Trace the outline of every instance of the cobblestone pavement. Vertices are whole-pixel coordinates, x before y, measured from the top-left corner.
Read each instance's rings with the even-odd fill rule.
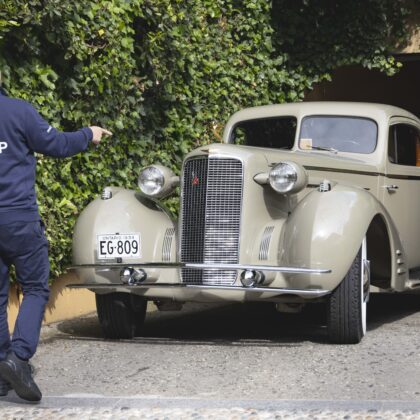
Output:
[[[368,333],[360,344],[352,346],[330,345],[326,338],[322,306],[315,307],[299,315],[277,314],[268,307],[257,305],[207,306],[187,306],[185,312],[167,313],[153,312],[148,314],[142,337],[120,341],[104,340],[95,315],[44,327],[38,352],[33,361],[36,381],[45,395],[40,405],[23,404],[13,392],[0,400],[0,419],[182,419],[398,419],[420,419],[420,296],[373,296],[369,305]]]
[[[76,397],[46,397],[40,405],[22,405],[16,396],[12,396],[7,403],[0,401],[0,414],[2,419],[18,420],[37,419],[48,420],[75,419],[98,420],[117,419],[126,420],[137,419],[164,420],[177,419],[188,420],[211,419],[244,420],[287,419],[343,419],[347,420],[403,419],[420,419],[420,404],[400,402],[335,401],[266,401],[256,400],[252,401],[206,400],[131,398]]]
[[[12,392],[7,401],[0,399],[0,411],[1,419],[19,420],[17,419],[87,419],[91,420],[122,419],[181,419],[185,420],[210,419],[254,420],[265,419],[362,419],[370,420],[381,419],[420,419],[420,404],[397,401],[304,401],[242,400],[215,400],[156,398],[144,397],[105,397],[84,395],[63,397],[46,396],[39,405],[24,404]]]
[[[238,408],[228,409],[162,409],[158,408],[152,409],[81,409],[77,408],[69,409],[31,409],[19,410],[8,408],[1,412],[3,420],[33,419],[55,420],[75,418],[79,420],[90,419],[104,420],[109,419],[118,420],[145,419],[155,420],[172,419],[194,420],[205,419],[233,419],[238,420],[243,419],[264,420],[274,419],[278,420],[283,419],[328,419],[359,420],[364,419],[368,420],[381,419],[397,419],[418,420],[419,414],[415,413],[396,411],[385,411],[381,412],[373,411],[329,411],[315,410],[303,411],[299,410],[285,411],[270,411]]]

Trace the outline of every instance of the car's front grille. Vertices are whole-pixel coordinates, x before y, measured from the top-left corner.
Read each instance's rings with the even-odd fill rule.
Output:
[[[207,175],[208,175],[208,159],[206,158],[188,160],[184,167],[182,187],[182,205],[181,222],[182,226],[181,235],[181,262],[188,262],[203,263],[204,250],[206,203]],[[196,270],[182,270],[182,280],[186,283],[202,283],[202,271]]]
[[[243,166],[241,161],[236,159],[220,157],[202,157],[189,159],[184,166],[182,189],[181,236],[181,262],[232,264],[239,262],[239,247],[243,181]],[[235,282],[237,275],[236,270],[199,270],[183,269],[182,274],[182,282],[193,284],[230,285]]]

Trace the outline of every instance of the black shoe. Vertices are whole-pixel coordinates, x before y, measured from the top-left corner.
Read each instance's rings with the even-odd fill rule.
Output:
[[[2,396],[6,396],[11,389],[12,389],[10,383],[5,380],[0,376],[0,397]]]
[[[35,402],[41,400],[42,394],[32,377],[31,368],[30,364],[26,361],[19,359],[13,352],[9,352],[6,358],[0,362],[0,374],[13,388],[18,396],[26,400]]]

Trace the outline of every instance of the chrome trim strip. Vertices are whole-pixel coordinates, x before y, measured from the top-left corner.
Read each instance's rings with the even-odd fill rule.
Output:
[[[66,287],[73,288],[105,288],[126,287],[130,289],[134,288],[137,289],[159,288],[168,289],[185,289],[216,290],[238,291],[258,293],[271,293],[281,295],[289,294],[310,297],[321,297],[330,294],[331,291],[323,289],[294,289],[280,288],[258,287],[251,287],[249,288],[237,286],[224,286],[202,285],[194,285],[182,283],[165,284],[153,283],[145,283],[137,285],[128,286],[127,284],[119,283],[110,283],[106,284],[102,283],[98,284],[92,283],[87,283],[85,284],[70,284]]]
[[[346,173],[359,175],[374,176],[388,176],[386,175],[378,172],[362,171],[349,169],[325,167],[315,166],[304,165],[304,168],[309,171],[316,171],[331,172]]]
[[[84,264],[72,266],[67,269],[97,268],[98,269],[104,268],[113,269],[118,269],[126,267],[153,268],[187,268],[201,270],[205,269],[212,270],[248,270],[267,271],[301,274],[326,274],[331,273],[331,269],[311,269],[307,268],[293,267],[258,265],[234,264],[215,264],[193,263],[184,263],[180,262],[176,263],[166,263],[162,262],[152,263],[133,263],[125,262],[127,263],[115,264],[111,263],[89,264]]]
[[[414,180],[420,180],[420,176],[408,175],[403,175],[388,173],[377,172],[361,171],[349,169],[320,167],[304,165],[304,169],[311,171],[318,171],[329,172],[344,173],[360,175],[373,176],[382,176],[389,179]],[[412,168],[416,168],[414,165]]]

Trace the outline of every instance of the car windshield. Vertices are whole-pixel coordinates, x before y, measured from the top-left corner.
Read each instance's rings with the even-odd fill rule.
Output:
[[[273,118],[256,119],[240,122],[234,127],[230,142],[236,144],[260,147],[282,149],[290,149],[293,147],[296,134],[297,120],[295,117],[275,117]]]
[[[371,153],[375,150],[377,142],[377,126],[375,122],[369,119],[354,117],[322,116],[311,116],[303,118],[301,126],[299,142],[299,148],[306,150],[315,150],[328,151],[333,153],[342,152],[360,153],[365,154]]]

